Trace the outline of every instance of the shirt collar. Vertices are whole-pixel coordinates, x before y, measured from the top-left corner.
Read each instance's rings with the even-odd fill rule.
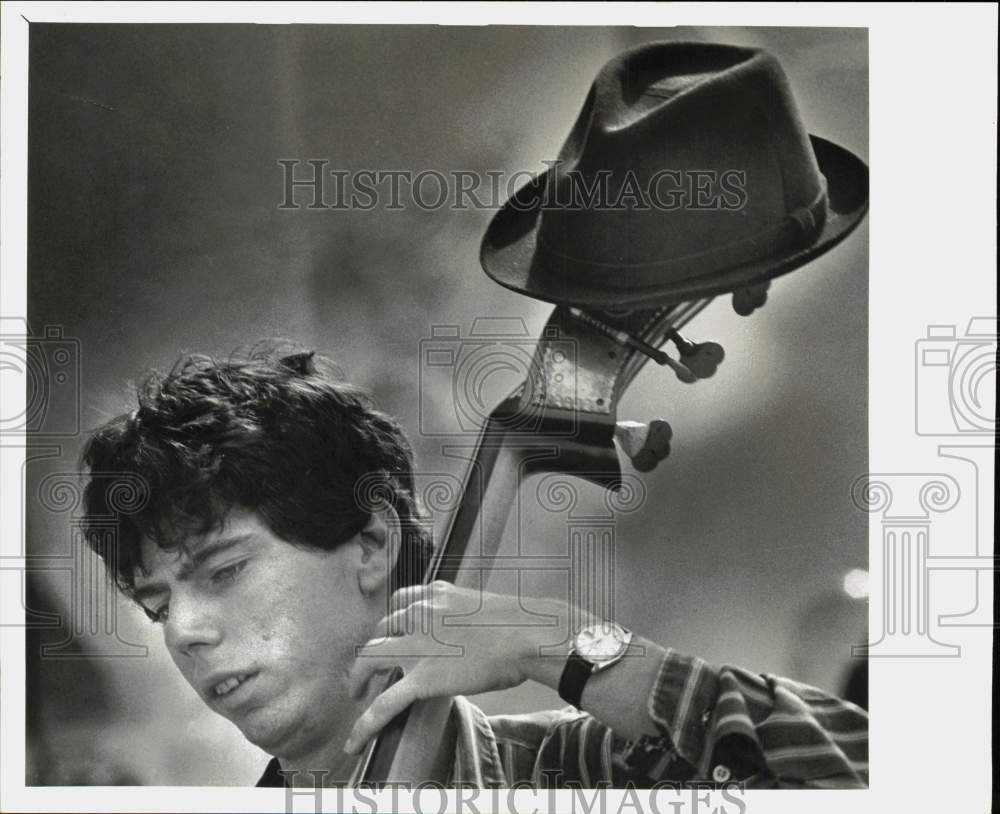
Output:
[[[504,787],[507,783],[494,733],[484,712],[462,696],[453,698],[452,719],[456,734],[455,757],[449,785],[473,785],[477,787]],[[257,787],[283,787],[287,785],[277,758],[272,758],[267,765],[264,772],[256,784]]]

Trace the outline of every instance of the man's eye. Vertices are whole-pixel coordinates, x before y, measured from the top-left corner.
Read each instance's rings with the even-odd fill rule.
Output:
[[[244,560],[229,566],[221,568],[213,572],[211,576],[212,582],[216,584],[230,582],[243,570],[248,561]]]
[[[155,624],[162,624],[167,620],[169,611],[169,605],[166,604],[157,609],[143,608],[148,618]]]

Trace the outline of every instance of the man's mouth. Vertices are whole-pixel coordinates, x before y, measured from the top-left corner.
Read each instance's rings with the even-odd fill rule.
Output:
[[[238,686],[251,676],[248,673],[243,675],[230,677],[220,682],[213,689],[213,695],[217,697],[227,695]]]
[[[240,695],[240,688],[245,686],[249,682],[256,676],[255,672],[248,673],[232,674],[212,685],[208,688],[206,694],[210,700],[219,700],[226,699]]]

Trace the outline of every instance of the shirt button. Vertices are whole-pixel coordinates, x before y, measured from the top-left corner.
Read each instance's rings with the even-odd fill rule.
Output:
[[[714,781],[718,783],[725,783],[731,779],[732,774],[729,768],[724,765],[720,764],[714,767],[712,775]]]

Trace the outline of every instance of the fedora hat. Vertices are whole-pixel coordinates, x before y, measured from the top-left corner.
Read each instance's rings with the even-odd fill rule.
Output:
[[[500,284],[538,299],[587,307],[653,306],[748,288],[804,265],[842,241],[863,219],[868,203],[868,168],[854,153],[805,131],[785,74],[776,59],[764,50],[718,44],[669,42],[643,45],[612,58],[598,73],[580,113],[555,162],[511,196],[491,220],[481,245],[480,260],[485,272]]]

